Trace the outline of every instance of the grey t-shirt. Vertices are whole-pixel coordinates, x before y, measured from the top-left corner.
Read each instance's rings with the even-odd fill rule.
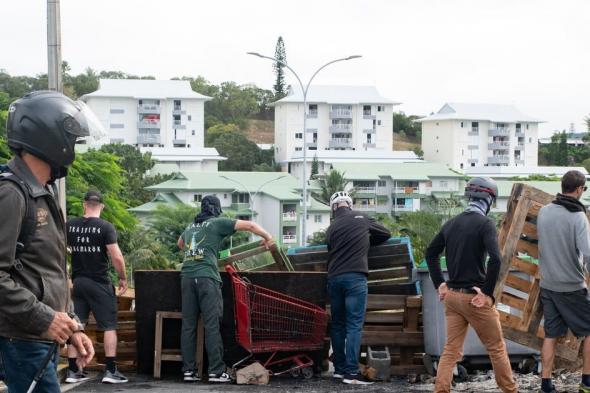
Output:
[[[570,212],[565,207],[551,203],[540,210],[537,222],[537,228],[539,244],[539,263],[541,274],[540,284],[542,288],[558,292],[570,292],[586,288],[585,277],[586,267],[584,262],[590,262],[590,238],[588,230],[588,220],[583,212]]]

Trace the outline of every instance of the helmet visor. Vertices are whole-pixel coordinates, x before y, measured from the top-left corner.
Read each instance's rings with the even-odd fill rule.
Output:
[[[75,104],[81,109],[74,118],[80,126],[78,127],[69,127],[65,124],[66,131],[82,139],[91,139],[98,140],[107,135],[103,125],[91,109],[83,101],[79,100]]]

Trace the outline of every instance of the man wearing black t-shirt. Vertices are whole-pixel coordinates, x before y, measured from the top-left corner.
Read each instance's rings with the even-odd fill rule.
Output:
[[[72,257],[72,277],[74,285],[74,292],[73,296],[75,311],[83,323],[87,323],[90,310],[95,317],[98,329],[104,331],[104,344],[106,363],[106,370],[101,382],[108,383],[124,383],[128,380],[116,368],[115,361],[117,345],[117,303],[115,290],[108,276],[109,266],[109,256],[119,278],[119,293],[125,293],[127,286],[124,259],[117,243],[117,232],[112,224],[99,218],[104,206],[100,192],[89,190],[84,197],[84,216],[67,221],[67,238]],[[77,352],[71,346],[68,350],[69,368],[66,382],[73,383],[89,379],[82,370],[79,370],[75,362]]]

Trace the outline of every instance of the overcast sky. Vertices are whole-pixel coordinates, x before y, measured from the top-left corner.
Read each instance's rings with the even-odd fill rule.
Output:
[[[574,124],[577,130],[583,131],[583,118],[590,113],[590,0],[497,0],[493,1],[465,0],[219,0],[213,1],[181,0],[61,0],[63,59],[68,61],[74,74],[88,67],[98,70],[118,70],[165,79],[177,76],[202,76],[215,83],[230,80],[271,88],[274,81],[270,62],[246,55],[247,50],[273,55],[277,36],[285,39],[288,63],[306,80],[317,68],[331,59],[359,53],[363,58],[333,65],[321,72],[316,79],[318,84],[374,84],[384,96],[404,103],[399,108],[409,114],[425,115],[440,108],[446,102],[502,103],[515,105],[528,115],[548,121],[540,127],[544,136]],[[0,67],[14,75],[31,75],[46,72],[46,0],[14,0],[2,3]],[[289,75],[289,84],[296,81]]]

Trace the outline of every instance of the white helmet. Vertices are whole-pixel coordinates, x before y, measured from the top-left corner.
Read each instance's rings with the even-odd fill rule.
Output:
[[[347,203],[348,207],[352,209],[353,201],[352,199],[347,192],[343,191],[340,191],[333,194],[330,199],[330,206],[331,210],[335,210],[341,202],[342,203]]]

